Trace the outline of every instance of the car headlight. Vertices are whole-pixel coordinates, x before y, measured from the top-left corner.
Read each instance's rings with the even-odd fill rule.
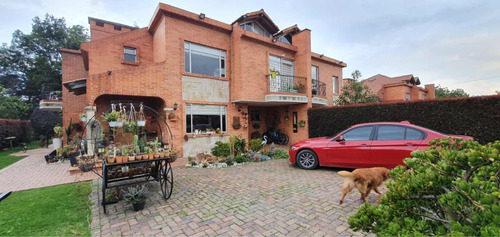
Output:
[[[294,146],[292,146],[291,145],[290,150],[294,150],[298,148]]]

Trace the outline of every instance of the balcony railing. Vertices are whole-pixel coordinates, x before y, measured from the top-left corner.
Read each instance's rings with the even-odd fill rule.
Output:
[[[49,84],[43,84],[42,87],[40,94],[40,100],[62,100],[62,92],[59,90],[54,90],[54,88],[60,87],[60,83],[59,85]]]
[[[302,77],[295,76],[289,75],[275,75],[274,79],[271,75],[265,75],[268,77],[269,83],[269,91],[272,92],[298,93],[306,93],[305,88],[306,82],[306,78]]]
[[[326,95],[326,84],[323,82],[316,80],[312,80],[312,95],[316,95],[325,97]]]

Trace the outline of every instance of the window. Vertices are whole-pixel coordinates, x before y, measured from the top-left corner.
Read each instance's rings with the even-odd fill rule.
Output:
[[[378,127],[377,140],[421,140],[426,136],[423,132],[416,129],[406,127],[402,126],[384,125],[382,125]]]
[[[100,21],[96,21],[96,25],[100,27],[103,27],[104,26],[104,22]]]
[[[185,42],[185,71],[187,72],[205,75],[211,76],[222,77],[226,77],[226,51],[207,47],[192,43],[188,42]]]
[[[317,66],[312,66],[311,69],[312,87],[312,94],[314,95],[318,95],[319,83],[319,79],[318,81],[319,75],[319,70]]]
[[[410,100],[410,93],[406,93],[405,98],[406,100]]]
[[[347,141],[357,141],[370,140],[370,137],[372,132],[373,126],[362,126],[364,127],[360,127],[352,129],[348,131],[342,135],[346,142]]]
[[[121,26],[114,25],[114,30],[121,31]]]
[[[426,94],[422,94],[422,99],[426,99]]]
[[[218,128],[223,132],[227,131],[226,126],[226,118],[227,110],[226,106],[207,105],[191,104],[186,104],[186,133],[193,133],[197,131],[202,133],[214,131]]]
[[[333,93],[338,94],[339,94],[339,81],[338,77],[334,76],[333,77]]]
[[[136,48],[128,47],[124,47],[124,61],[129,62],[137,62],[137,57],[136,52],[137,54]]]
[[[252,111],[250,112],[251,116],[251,121],[261,121],[261,115],[260,111]]]
[[[279,37],[278,40],[278,41],[286,44],[291,45],[291,37],[288,35],[285,36],[283,35]]]
[[[269,61],[270,70],[278,70],[280,75],[294,76],[294,62],[283,58],[271,55],[270,54]]]
[[[255,22],[249,22],[241,24],[240,23],[240,28],[241,28],[248,31],[253,32],[266,37],[270,37],[270,34],[262,27],[257,23]]]

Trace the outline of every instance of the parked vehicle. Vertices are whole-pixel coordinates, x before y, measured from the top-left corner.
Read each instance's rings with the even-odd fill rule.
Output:
[[[411,157],[410,153],[415,150],[423,150],[429,147],[428,142],[436,138],[444,138],[450,136],[455,138],[468,139],[474,139],[470,136],[452,135],[447,135],[422,127],[411,124],[407,121],[401,122],[387,122],[367,123],[355,125],[340,133],[334,136],[309,139],[293,144],[290,148],[289,153],[291,162],[304,169],[314,169],[321,166],[352,168],[379,167],[393,168],[399,165],[403,165],[402,159]]]

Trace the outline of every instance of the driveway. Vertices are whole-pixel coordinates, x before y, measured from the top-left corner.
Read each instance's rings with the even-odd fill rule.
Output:
[[[100,180],[94,180],[92,200],[93,205],[92,236],[109,235],[144,235],[148,236],[157,234],[172,236],[328,236],[366,236],[361,232],[354,232],[348,228],[347,218],[355,213],[360,204],[359,193],[355,190],[346,197],[344,204],[338,204],[341,194],[342,180],[336,173],[337,169],[323,168],[312,171],[302,170],[294,166],[287,160],[272,160],[264,162],[248,164],[236,167],[217,169],[204,169],[180,167],[174,168],[174,189],[171,198],[165,201],[160,196],[160,192],[157,182],[149,182],[150,195],[144,210],[140,212],[134,212],[130,204],[125,201],[107,206],[107,216],[103,213],[97,197],[100,190]],[[369,196],[370,203],[376,203],[377,194],[373,193]]]

